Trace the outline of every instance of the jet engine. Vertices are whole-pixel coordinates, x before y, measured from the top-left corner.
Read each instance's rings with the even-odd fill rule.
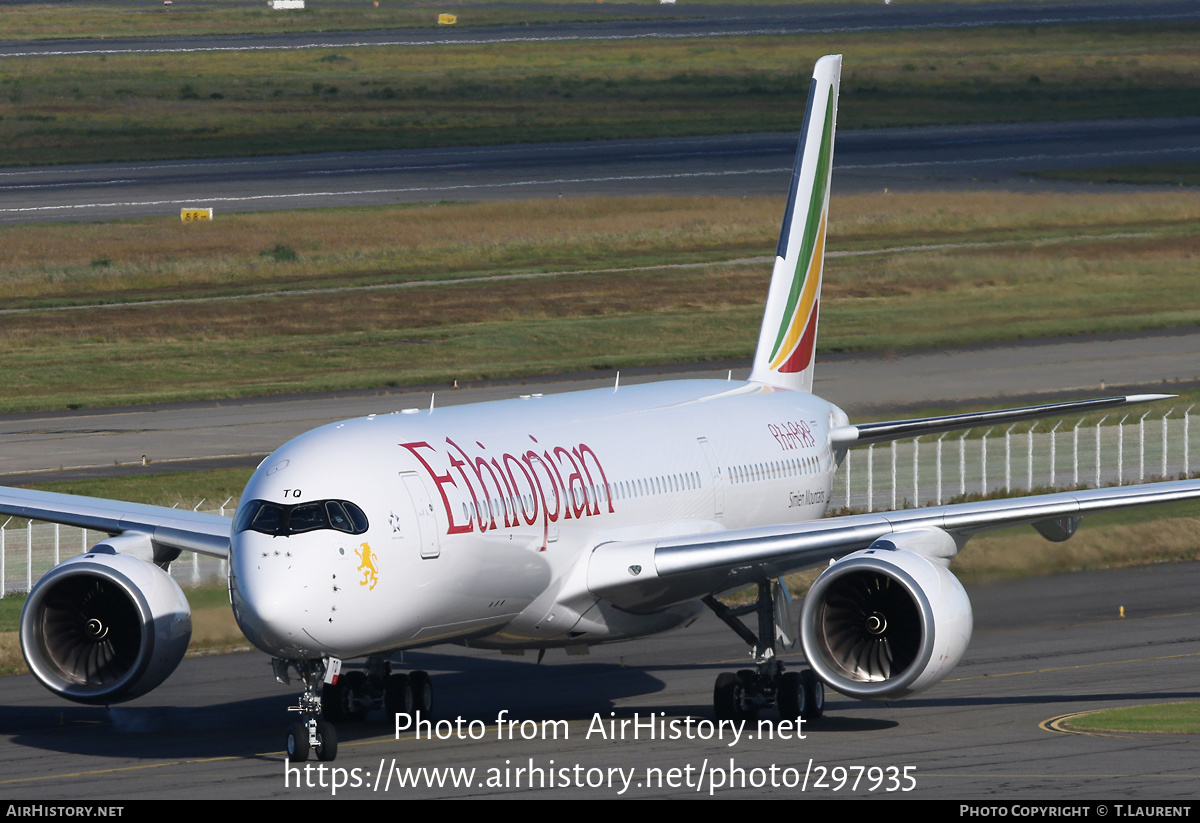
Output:
[[[191,634],[190,609],[181,589],[167,573],[153,564],[128,555],[117,554],[103,544],[91,552],[62,563],[46,574],[30,592],[21,616],[20,639],[24,657],[35,676],[53,692],[78,703],[109,704],[134,699],[159,685],[175,670],[186,650]]]
[[[816,579],[804,601],[800,625],[801,638],[808,664],[827,685],[848,696],[860,699],[889,700],[912,694],[936,683],[958,664],[970,640],[974,619],[965,589],[942,562],[896,546],[897,541],[885,538],[832,564]]]

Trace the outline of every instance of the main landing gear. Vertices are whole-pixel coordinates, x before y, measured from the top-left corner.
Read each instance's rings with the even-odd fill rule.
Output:
[[[433,705],[432,681],[426,672],[391,673],[389,661],[380,655],[368,658],[365,670],[353,670],[339,676],[331,683],[326,682],[326,674],[334,660],[314,659],[294,661],[272,660],[277,681],[290,684],[289,668],[297,673],[305,686],[297,705],[289,707],[289,711],[297,712],[304,718],[290,727],[287,738],[287,752],[290,760],[303,762],[313,750],[321,761],[334,761],[337,751],[337,735],[334,723],[365,719],[370,711],[382,708],[387,723],[392,723],[396,714],[430,716]]]
[[[779,582],[759,582],[756,602],[733,610],[710,595],[703,601],[718,617],[751,646],[756,668],[723,673],[718,676],[714,688],[714,710],[718,720],[751,721],[760,709],[775,706],[784,721],[802,717],[806,722],[822,717],[824,706],[824,685],[811,670],[785,671],[784,664],[776,655],[776,640],[778,636],[787,637],[788,625],[785,596]],[[751,631],[741,620],[741,616],[752,612],[757,613],[758,635]]]

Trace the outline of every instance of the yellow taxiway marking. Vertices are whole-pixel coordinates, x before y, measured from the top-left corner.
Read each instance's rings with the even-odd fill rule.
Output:
[[[1066,734],[1076,734],[1086,736],[1100,736],[1123,737],[1122,735],[1101,733],[1067,728],[1063,724],[1075,718],[1087,715],[1100,710],[1089,710],[1091,711],[1074,712],[1049,718],[1040,722],[1037,726],[1044,731]]]
[[[1073,719],[1110,710],[1108,709],[1093,709],[1084,711],[1070,713],[1049,718],[1039,723],[1038,727],[1044,731],[1066,734],[1124,739],[1145,739],[1149,736],[1154,735],[1177,737],[1182,738],[1177,742],[1191,742],[1195,737],[1186,732],[1159,732],[1149,731],[1145,732],[1105,730],[1086,730],[1069,728],[1065,724]]]

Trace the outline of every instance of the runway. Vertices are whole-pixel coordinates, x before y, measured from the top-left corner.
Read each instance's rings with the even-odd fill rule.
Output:
[[[595,649],[583,659],[551,651],[543,661],[468,650],[407,653],[406,665],[428,669],[435,677],[436,720],[477,720],[483,739],[417,739],[385,727],[381,718],[341,725],[338,798],[611,797],[973,798],[1000,801],[1096,799],[1193,799],[1200,752],[1196,740],[1179,735],[1086,735],[1052,732],[1042,725],[1063,714],[1119,706],[1200,698],[1200,636],[1196,624],[1200,563],[1034,579],[971,589],[977,633],[964,661],[947,681],[914,698],[889,704],[861,703],[830,693],[825,718],[802,728],[804,739],[766,739],[787,730],[772,723],[751,726],[741,739],[648,739],[645,726],[639,738],[607,739],[597,733],[596,719],[680,720],[691,716],[696,734],[711,717],[712,684],[719,672],[744,666],[744,650],[732,632],[710,617],[679,633]],[[188,659],[157,692],[111,711],[59,702],[28,676],[5,678],[0,713],[0,794],[11,799],[120,801],[134,798],[317,799],[333,797],[333,772],[295,772],[285,778],[283,743],[293,689],[275,684],[265,655],[251,653]],[[566,720],[557,740],[539,730],[529,738],[497,739],[495,719],[504,710],[511,721]],[[869,780],[835,790],[832,767],[900,768],[899,784]],[[406,769],[475,769],[466,786],[429,787],[436,773],[425,772],[418,786],[399,787]],[[571,776],[543,789],[515,771],[530,767],[568,769]],[[626,791],[608,778],[617,767],[634,776]],[[780,784],[755,787],[755,781],[769,781],[773,765]],[[663,769],[662,786],[647,777],[651,768]],[[678,769],[676,786],[666,785],[668,769]],[[808,773],[808,786],[783,785]],[[736,785],[741,768],[747,787]]]
[[[305,155],[297,156],[19,168],[0,171],[0,223],[93,220],[173,215],[182,207],[210,207],[221,212],[470,200],[494,200],[599,195],[785,195],[797,139],[790,133],[760,134]],[[1130,164],[1200,161],[1200,119],[1186,118],[882,129],[838,132],[834,187],[837,193],[961,189],[1095,191],[1093,186],[1042,181],[1029,177],[1033,171]]]

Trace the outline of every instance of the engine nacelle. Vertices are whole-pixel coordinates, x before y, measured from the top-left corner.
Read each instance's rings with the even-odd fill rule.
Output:
[[[30,592],[21,616],[20,639],[24,657],[35,676],[53,692],[73,701],[91,704],[111,704],[133,699],[160,685],[177,667],[187,648],[191,633],[190,608],[180,588],[169,575],[154,565],[128,555],[94,552],[67,560],[45,575]]]
[[[958,664],[971,638],[973,617],[965,589],[943,564],[907,550],[897,549],[885,538],[866,549],[852,554],[833,564],[816,579],[804,601],[800,625],[801,637],[808,664],[825,683],[845,695],[860,699],[888,700],[908,695],[934,685]]]

